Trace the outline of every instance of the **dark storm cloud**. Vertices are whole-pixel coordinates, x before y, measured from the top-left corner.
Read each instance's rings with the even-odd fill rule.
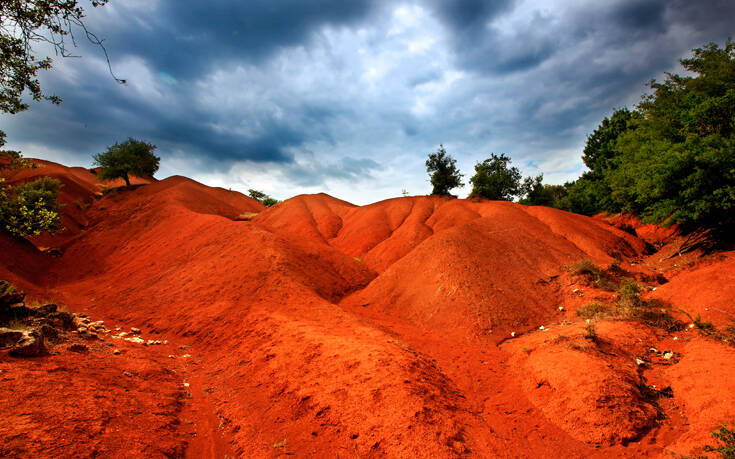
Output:
[[[195,78],[211,66],[224,61],[244,61],[261,62],[283,47],[306,44],[314,31],[325,25],[346,26],[365,18],[371,8],[369,0],[309,0],[253,0],[243,1],[221,0],[162,0],[154,11],[129,16],[124,24],[116,30],[114,35],[115,43],[109,40],[113,52],[128,53],[140,56],[177,79]]]
[[[105,38],[116,73],[130,81],[125,87],[113,83],[95,49],[82,49],[83,60],[56,61],[57,70],[43,75],[44,88],[65,98],[60,107],[35,103],[29,112],[1,119],[12,147],[26,145],[67,152],[82,164],[90,162],[91,154],[131,135],[157,143],[164,166],[168,157],[178,166],[196,164],[175,173],[214,174],[239,184],[250,180],[227,175],[238,166],[285,179],[285,186],[317,188],[340,182],[348,192],[361,180],[386,189],[396,181],[415,192],[428,191],[423,168],[424,158],[442,142],[467,170],[492,151],[509,153],[516,164],[567,179],[584,167],[579,159],[586,135],[615,108],[634,105],[647,89],[646,82],[668,71],[681,72],[676,59],[711,41],[722,43],[734,31],[735,3],[731,1],[623,0],[604,2],[551,2],[461,0],[351,1],[338,0],[158,1],[128,0],[90,11],[89,26]]]

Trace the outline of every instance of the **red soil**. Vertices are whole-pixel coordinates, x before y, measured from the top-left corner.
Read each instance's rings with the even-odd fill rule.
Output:
[[[268,209],[239,193],[210,188],[178,176],[99,198],[94,190],[98,183],[80,171],[47,166],[78,186],[69,198],[89,193],[91,207],[83,209],[84,229],[59,245],[63,255],[55,259],[7,238],[0,238],[0,274],[29,292],[32,298],[49,298],[108,323],[142,328],[146,339],[170,340],[166,347],[127,345],[128,352],[114,357],[104,346],[79,359],[62,349],[55,355],[25,361],[0,354],[0,411],[6,413],[0,431],[6,454],[41,456],[76,455],[224,457],[273,457],[284,454],[306,457],[494,457],[657,456],[700,452],[712,429],[735,416],[735,401],[717,396],[732,389],[732,350],[693,331],[671,334],[632,321],[610,320],[596,322],[597,342],[584,337],[586,324],[573,312],[584,303],[615,295],[573,283],[566,267],[583,258],[605,267],[617,258],[628,271],[646,255],[646,242],[602,221],[547,208],[431,197],[400,198],[358,207],[323,194],[298,196]],[[696,298],[695,289],[719,273],[735,272],[731,257],[679,274],[652,294],[672,304]],[[671,361],[650,353],[650,348],[675,350]],[[735,292],[710,293],[725,305]],[[60,399],[40,395],[39,386],[64,396]],[[672,386],[673,398],[661,396],[664,385]],[[236,221],[243,213],[258,213],[248,221]],[[74,422],[63,421],[74,406]],[[719,399],[717,410],[706,408]]]

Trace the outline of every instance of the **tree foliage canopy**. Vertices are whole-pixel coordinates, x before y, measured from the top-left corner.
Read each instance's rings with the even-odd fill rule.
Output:
[[[16,237],[36,236],[45,231],[53,232],[58,230],[61,225],[59,213],[60,205],[57,201],[58,191],[61,185],[58,180],[46,177],[34,181],[10,187],[0,187],[0,224],[4,230]]]
[[[588,139],[583,158],[590,170],[569,188],[568,204],[571,210],[583,213],[630,211],[639,214],[646,221],[664,224],[680,224],[685,228],[732,226],[735,212],[735,44],[729,39],[723,48],[714,43],[694,50],[691,58],[681,59],[680,63],[691,77],[669,73],[663,82],[650,81],[651,93],[644,96],[635,111],[617,110],[610,119],[606,119]]]
[[[431,153],[425,163],[427,171],[430,175],[430,181],[433,187],[432,195],[449,195],[451,189],[464,186],[461,180],[463,176],[456,167],[456,160],[449,155],[448,155],[442,144],[436,153]]]
[[[270,207],[281,202],[276,199],[271,197],[265,193],[261,191],[253,189],[249,189],[248,192],[249,197],[253,198],[265,206]]]
[[[502,153],[499,157],[492,152],[491,157],[475,165],[475,175],[469,180],[473,187],[469,197],[483,198],[493,200],[505,200],[510,201],[521,195],[523,191],[521,183],[522,177],[518,168],[509,166],[511,158]]]
[[[49,70],[52,66],[52,59],[47,56],[37,56],[34,51],[34,46],[39,44],[50,45],[56,55],[67,57],[72,56],[68,47],[70,38],[72,46],[76,45],[74,31],[78,30],[91,42],[101,47],[107,56],[101,40],[87,29],[83,21],[84,11],[78,0],[3,0],[0,4],[0,111],[15,114],[28,108],[28,103],[23,100],[24,92],[28,92],[33,100],[47,99],[54,103],[60,103],[59,97],[44,95],[37,77],[39,70]],[[106,4],[108,0],[91,0],[90,4],[94,7]],[[116,78],[120,82],[125,82]]]
[[[94,164],[102,167],[99,177],[105,180],[110,180],[118,178],[123,178],[128,186],[130,186],[129,174],[140,176],[152,176],[158,170],[160,158],[155,156],[153,152],[157,147],[153,144],[130,138],[123,143],[116,143],[108,148],[106,152],[94,155]]]

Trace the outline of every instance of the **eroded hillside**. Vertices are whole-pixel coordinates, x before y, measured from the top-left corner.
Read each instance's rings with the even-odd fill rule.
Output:
[[[59,165],[45,166],[64,179],[63,199],[89,205],[67,205],[66,232],[34,241],[56,257],[0,235],[0,276],[28,292],[28,297],[64,303],[70,310],[103,320],[115,331],[100,337],[88,354],[51,347],[51,356],[20,360],[0,351],[3,454],[51,456],[72,451],[56,444],[53,435],[33,435],[47,423],[88,450],[124,456],[121,439],[129,438],[144,456],[185,455],[189,457],[581,457],[581,456],[660,456],[699,453],[718,423],[735,419],[733,348],[691,328],[681,308],[724,331],[735,313],[732,253],[664,270],[651,246],[631,232],[602,221],[543,207],[414,196],[359,207],[323,194],[299,196],[269,208],[236,192],[204,186],[181,176],[103,195],[93,175]],[[664,326],[641,315],[614,313],[624,278],[636,278],[638,306],[679,320]],[[129,425],[94,408],[109,403],[159,406],[129,412]],[[113,337],[123,330],[140,328],[144,337],[169,343],[151,347]],[[610,276],[607,285],[574,268],[582,259]],[[74,426],[64,419],[82,391],[85,418]],[[158,408],[161,425],[142,434],[132,427]],[[35,404],[44,397],[37,387],[58,387],[67,402]],[[587,314],[590,302],[610,308],[609,314]],[[134,389],[123,393],[108,389],[118,378]],[[59,387],[58,377],[85,384]],[[20,381],[34,377],[33,389]]]

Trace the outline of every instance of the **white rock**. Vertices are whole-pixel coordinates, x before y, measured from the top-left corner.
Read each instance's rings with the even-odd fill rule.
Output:
[[[511,332],[511,337],[515,337],[515,332]]]
[[[678,337],[674,336],[676,337],[673,337],[673,340],[678,340]]]
[[[672,358],[674,355],[675,354],[671,351],[666,351],[663,355],[662,357],[667,360]]]
[[[559,311],[563,311],[565,310],[563,306],[559,306],[558,309]]]
[[[128,335],[128,333],[126,332],[120,332],[118,336],[121,337],[129,336]]]
[[[189,354],[185,354],[180,357],[184,358],[189,358],[192,356]]]
[[[148,340],[147,343],[147,345],[152,345],[154,344],[154,340]]]
[[[174,359],[175,357],[175,355],[168,355],[169,358]]]
[[[130,331],[133,334],[140,334],[141,332],[142,331],[138,328],[132,327],[131,326]]]
[[[696,324],[692,323],[690,325],[689,323],[689,328],[691,329],[695,327],[695,325]]]
[[[134,337],[130,338],[123,338],[127,341],[138,344],[145,344],[145,340],[144,340],[139,337]]]
[[[113,352],[114,355],[118,355],[120,354],[120,350],[118,349],[114,349]]]
[[[168,340],[164,340],[163,343],[163,345],[167,345],[169,344]]]
[[[541,331],[545,330],[545,328],[542,324],[539,328],[539,330],[543,330]]]
[[[635,361],[638,366],[643,365],[646,363],[645,361],[639,358],[635,358],[637,359]]]
[[[191,386],[190,385],[188,382],[184,382],[183,385],[183,387],[187,388]]]

